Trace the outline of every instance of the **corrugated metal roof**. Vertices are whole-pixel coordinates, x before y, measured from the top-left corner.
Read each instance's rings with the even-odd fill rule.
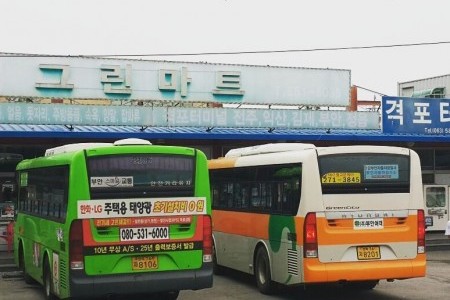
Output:
[[[275,141],[279,140],[290,141],[308,140],[309,141],[338,141],[383,142],[426,142],[431,143],[450,142],[450,135],[428,135],[402,134],[385,134],[378,130],[353,130],[325,129],[274,129],[271,131],[265,128],[215,128],[193,127],[151,127],[121,126],[75,126],[71,127],[62,125],[31,125],[9,124],[0,124],[0,138],[48,138],[79,139],[120,139],[125,138],[162,139],[219,140],[267,140]]]

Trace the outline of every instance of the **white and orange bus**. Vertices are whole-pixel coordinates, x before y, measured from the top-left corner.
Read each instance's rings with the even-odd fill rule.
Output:
[[[210,160],[209,165],[213,204],[213,231],[215,271],[219,272],[224,266],[254,275],[259,289],[262,293],[271,293],[276,283],[286,285],[306,285],[316,283],[344,283],[352,287],[363,289],[373,289],[380,280],[392,280],[426,276],[424,206],[422,188],[420,160],[414,151],[404,148],[384,146],[350,146],[316,147],[311,144],[281,143],[234,149],[228,152],[224,158]]]

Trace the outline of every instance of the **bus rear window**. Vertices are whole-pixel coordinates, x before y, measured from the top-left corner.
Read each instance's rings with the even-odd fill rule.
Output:
[[[381,154],[377,153],[369,154],[350,154],[328,155],[319,157],[319,165],[321,180],[323,194],[363,193],[408,193],[410,189],[410,179],[409,175],[410,169],[409,157],[402,155]]]
[[[194,157],[178,155],[140,154],[129,154],[125,155],[116,155],[96,157],[90,157],[88,161],[89,179],[92,199],[143,197],[164,197],[193,196],[194,192],[194,184],[195,164]]]

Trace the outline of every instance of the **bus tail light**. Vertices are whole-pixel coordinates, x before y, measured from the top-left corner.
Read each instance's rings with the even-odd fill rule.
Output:
[[[73,270],[80,270],[84,269],[83,245],[83,231],[82,220],[74,220],[71,225],[69,239],[69,249],[70,268]]]
[[[212,262],[212,226],[211,217],[207,215],[204,215],[203,218],[203,262]]]
[[[317,258],[318,256],[318,250],[317,233],[316,214],[314,213],[308,213],[306,216],[304,226],[304,257],[307,258]]]
[[[417,215],[418,222],[417,231],[417,253],[425,253],[425,221],[424,210],[418,210]]]

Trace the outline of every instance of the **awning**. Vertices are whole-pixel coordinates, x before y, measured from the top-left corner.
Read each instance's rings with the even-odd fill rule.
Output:
[[[140,138],[150,140],[154,139],[207,140],[254,140],[277,141],[343,141],[366,142],[421,142],[446,143],[450,142],[450,135],[428,135],[406,134],[385,134],[378,130],[350,130],[328,129],[296,129],[238,128],[184,127],[149,127],[127,126],[75,126],[53,125],[31,125],[9,124],[0,124],[0,138],[49,138],[72,139],[107,139]]]

